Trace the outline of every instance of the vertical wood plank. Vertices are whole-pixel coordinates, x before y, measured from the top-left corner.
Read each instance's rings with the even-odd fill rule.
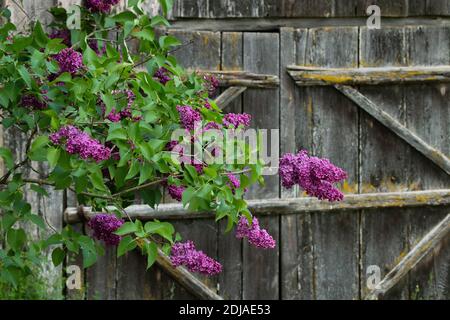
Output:
[[[409,171],[408,160],[413,150],[404,142],[367,114],[362,111],[361,116],[361,148],[362,184],[361,188],[363,192],[384,192],[392,190],[411,190],[416,189],[409,179]],[[362,251],[361,270],[362,274],[361,281],[362,297],[368,292],[366,271],[368,266],[377,264],[381,269],[382,277],[394,267],[400,256],[408,252],[408,220],[407,211],[400,209],[380,209],[373,212],[362,211]],[[406,64],[406,46],[404,27],[383,28],[379,30],[370,30],[364,27],[360,32],[360,67],[379,66],[401,66]],[[361,88],[361,92],[377,103],[383,106],[383,110],[395,117],[401,123],[405,124],[404,97],[403,87],[399,86],[377,86],[376,88],[368,87]],[[408,298],[408,290],[404,287],[406,278],[397,290],[393,290],[387,298]]]
[[[450,88],[449,84],[434,84],[422,85],[418,84],[405,86],[406,125],[428,143],[440,150],[445,154],[450,154],[450,146],[449,142],[450,132],[449,92]],[[406,40],[408,44],[408,65],[446,65],[450,63],[450,27],[412,26],[406,28]],[[450,250],[445,246],[441,246],[441,250],[436,250],[410,272],[410,299],[445,299],[445,294],[441,284],[448,281]],[[411,165],[410,169],[411,179],[418,182],[420,189],[444,188],[450,186],[450,176],[419,154],[415,154],[410,160]],[[410,223],[411,221],[409,242],[411,247],[418,241],[435,225],[444,218],[450,208],[450,206],[440,208],[429,208],[425,211],[418,209],[409,209]],[[447,291],[450,286],[448,282]]]
[[[394,17],[404,17],[408,15],[408,0],[399,0],[395,1],[385,0],[358,0],[357,11],[357,15],[365,16],[366,14],[367,7],[371,5],[378,5],[381,10],[381,17],[387,17],[391,16]]]
[[[250,247],[244,241],[243,262],[243,299],[279,299],[279,217],[262,217],[259,222],[262,227],[267,229],[277,242],[277,247],[272,250],[263,250]],[[279,33],[244,33],[244,70],[250,72],[272,74],[279,75]],[[244,111],[252,115],[252,128],[271,129],[279,129],[279,89],[248,89],[244,94]],[[279,180],[277,176],[265,176],[265,187],[253,187],[247,192],[247,197],[261,199],[279,196]]]
[[[316,294],[315,299],[353,299],[358,298],[358,220],[355,213],[335,212],[330,215],[326,215],[318,213],[312,215],[311,224],[314,258],[314,277]],[[332,88],[312,88],[308,93],[308,99],[311,99],[312,125],[312,148],[310,152],[315,155],[328,158],[334,163],[348,172],[348,188],[345,192],[355,192],[358,179],[358,112],[350,102]],[[308,41],[306,61],[307,65],[313,65],[323,67],[356,67],[358,62],[358,29],[354,27],[338,27],[310,29]]]

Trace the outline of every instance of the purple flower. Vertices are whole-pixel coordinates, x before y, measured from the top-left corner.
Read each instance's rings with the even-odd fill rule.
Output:
[[[117,94],[124,93],[126,96],[128,103],[127,101],[127,106],[122,110],[118,112],[115,108],[112,108],[111,112],[106,116],[106,119],[110,120],[112,122],[118,122],[125,118],[136,120],[140,120],[139,116],[134,118],[132,116],[131,108],[135,100],[135,96],[133,92],[130,90],[117,90],[113,92],[113,94]],[[97,104],[99,104],[102,111],[103,116],[105,116],[106,108],[106,106],[103,101],[99,98],[97,102]]]
[[[251,115],[244,113],[240,114],[230,113],[224,116],[223,121],[223,125],[228,128],[237,128],[241,125],[245,127],[246,127],[250,126],[251,116]]]
[[[66,72],[73,74],[77,73],[79,70],[83,68],[82,54],[76,51],[71,48],[66,48],[62,50],[59,53],[54,56],[54,60],[57,61],[60,67],[60,71],[61,73]]]
[[[168,188],[169,195],[175,200],[180,201],[182,201],[182,195],[185,189],[183,186],[169,185]]]
[[[39,99],[39,98],[32,94],[25,94],[21,99],[20,105],[23,107],[32,109],[37,110],[42,110],[47,108],[47,105],[48,97],[44,95],[43,99]],[[44,90],[43,93],[47,93]]]
[[[266,249],[275,247],[276,243],[272,236],[264,229],[260,229],[259,223],[256,217],[253,217],[252,223],[250,227],[250,225],[247,218],[245,216],[241,216],[237,227],[236,236],[237,239],[247,238],[249,243],[255,246],[255,247],[262,248]]]
[[[121,237],[113,233],[121,227],[124,222],[120,219],[118,219],[115,215],[111,214],[97,214],[88,222],[88,226],[93,230],[93,235],[96,239],[104,241],[106,245],[116,246],[120,243]]]
[[[86,0],[86,7],[93,12],[107,13],[111,11],[111,9],[113,6],[118,4],[120,0]]]
[[[182,127],[188,130],[193,130],[196,122],[200,122],[201,120],[201,114],[196,110],[189,106],[177,106],[177,111],[179,112],[181,124],[182,124]]]
[[[280,173],[282,185],[288,189],[297,184],[306,191],[308,195],[317,197],[319,200],[326,199],[330,201],[339,201],[343,199],[343,194],[332,184],[347,178],[347,173],[340,168],[335,166],[327,159],[323,159],[316,157],[310,157],[307,152],[304,150],[295,155],[288,153],[283,156],[280,160]]]
[[[65,29],[55,29],[49,34],[49,38],[52,39],[62,39],[62,43],[69,47],[71,46],[71,34],[69,30]]]
[[[234,193],[235,189],[236,189],[240,188],[240,182],[239,178],[234,175],[229,173],[227,176],[230,181],[229,185],[233,193]]]
[[[219,273],[222,271],[222,267],[220,263],[213,259],[209,257],[201,251],[196,250],[194,243],[192,241],[188,241],[183,243],[179,242],[175,243],[172,248],[170,258],[172,263],[174,267],[185,266],[188,270],[192,272],[196,272],[207,275],[211,276]]]
[[[111,155],[111,150],[103,145],[97,140],[92,138],[86,133],[73,126],[69,125],[61,128],[58,132],[54,133],[49,136],[50,141],[54,144],[57,145],[65,144],[66,151],[71,154],[78,154],[83,159],[87,159],[91,158],[97,162],[109,159]]]
[[[172,79],[168,76],[169,72],[166,68],[162,67],[155,72],[154,77],[157,78],[160,83],[164,85],[169,81]]]
[[[100,56],[106,53],[106,44],[105,42],[101,48],[99,48],[98,41],[94,39],[89,39],[88,42],[89,47],[99,56]]]
[[[219,86],[219,82],[217,78],[215,76],[211,75],[205,75],[204,78],[205,82],[205,86],[210,96],[214,95],[214,94]]]

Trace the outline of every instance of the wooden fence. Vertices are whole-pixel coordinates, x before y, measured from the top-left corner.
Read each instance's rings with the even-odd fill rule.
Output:
[[[341,186],[347,196],[343,203],[333,204],[306,198],[300,190],[281,189],[278,176],[267,177],[266,186],[253,188],[248,193],[251,208],[260,218],[260,222],[278,242],[275,250],[258,250],[224,233],[225,225],[216,225],[208,213],[186,214],[178,204],[164,204],[156,211],[138,205],[127,210],[138,218],[171,219],[183,237],[195,241],[198,247],[223,263],[223,273],[214,278],[194,277],[188,273],[174,272],[162,257],[151,271],[146,271],[145,259],[136,251],[116,260],[114,249],[109,249],[96,265],[84,272],[83,290],[67,291],[67,298],[106,299],[360,299],[364,298],[407,299],[449,299],[450,277],[449,219],[450,205],[450,104],[449,100],[450,36],[450,1],[435,1],[295,0],[177,0],[171,16],[174,24],[168,31],[189,44],[174,53],[185,67],[219,73],[223,89],[217,100],[226,112],[247,112],[253,116],[252,127],[280,130],[280,154],[305,148],[315,155],[329,158],[349,173],[349,180]],[[73,223],[80,230],[84,230],[79,217],[89,218],[90,208],[78,207],[72,195],[56,192],[48,199],[33,199],[41,214],[46,215],[56,227],[61,227],[63,207],[67,223]],[[367,29],[365,9],[371,4],[379,4],[382,14],[381,29]],[[45,9],[55,4],[54,0],[24,0],[25,8],[30,15],[45,16]],[[370,266],[379,266],[383,279],[374,289],[367,286]],[[11,135],[4,135],[4,143],[19,151],[24,142]],[[147,2],[149,12],[159,12],[154,1]],[[66,264],[79,263],[79,257],[71,257]],[[16,22],[24,14],[14,9]]]

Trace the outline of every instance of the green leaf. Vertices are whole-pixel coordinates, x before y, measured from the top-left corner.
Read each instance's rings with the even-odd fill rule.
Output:
[[[127,252],[133,250],[135,247],[136,249],[137,244],[134,239],[130,236],[129,235],[124,237],[123,237],[120,242],[117,251],[117,257],[119,257],[123,255]]]
[[[12,153],[10,149],[4,147],[0,147],[0,157],[2,157],[4,159],[6,166],[9,170],[13,168],[14,166],[13,158]]]
[[[158,249],[157,245],[153,242],[149,242],[151,243],[145,243],[144,247],[147,255],[147,270],[155,263],[158,253]]]
[[[32,82],[31,77],[28,71],[25,67],[26,66],[20,65],[17,69],[17,70],[22,78],[25,82],[28,87],[28,88],[32,88]]]
[[[49,163],[50,167],[50,169],[54,168],[57,164],[61,153],[61,150],[57,148],[52,147],[48,149],[47,155],[47,159]]]
[[[168,13],[171,9],[173,5],[173,0],[159,0],[161,7],[163,11],[164,15],[167,15]]]
[[[124,128],[118,127],[111,127],[109,132],[108,134],[107,141],[116,140],[128,140],[128,136],[126,131]]]
[[[39,46],[43,48],[44,47],[45,47],[49,40],[40,22],[38,21],[37,21],[34,27],[33,33],[34,39]]]
[[[83,268],[87,268],[93,265],[97,260],[97,253],[90,250],[83,249],[82,251],[83,257]]]
[[[101,171],[100,168],[96,168],[98,169],[96,170],[89,175],[90,179],[91,182],[95,189],[102,191],[106,191],[108,190],[105,184],[104,183],[103,176]]]
[[[129,170],[127,176],[124,178],[127,180],[131,179],[137,175],[140,170],[141,166],[141,164],[139,160],[135,159],[136,160],[132,160],[132,163]]]
[[[39,161],[43,161],[47,160],[47,151],[45,150],[48,145],[49,141],[48,137],[46,136],[38,136],[33,142],[31,146],[29,154],[29,158],[32,160]]]
[[[133,12],[129,11],[124,11],[112,17],[113,20],[118,22],[122,22],[123,23],[129,21],[134,21],[137,17]]]
[[[7,234],[7,242],[12,249],[16,251],[20,251],[22,247],[25,243],[27,238],[24,230],[22,229],[10,229]]]
[[[176,38],[172,36],[161,36],[159,39],[159,43],[161,48],[164,50],[168,49],[173,46],[177,46],[181,44],[181,42]]]
[[[157,234],[169,241],[173,243],[173,235],[175,231],[174,227],[169,223],[167,222],[151,221],[145,224],[144,228],[146,233],[151,234]]]
[[[193,187],[188,187],[190,188],[185,189],[182,195],[182,200],[183,206],[186,206],[187,202],[188,204],[194,196],[196,191]]]
[[[121,227],[114,232],[116,234],[120,236],[123,236],[129,234],[134,233],[138,231],[138,229],[135,223],[131,222],[125,222]]]
[[[25,216],[25,219],[30,221],[32,222],[39,227],[43,229],[47,228],[46,227],[45,223],[42,217],[39,216],[35,214],[29,214]]]
[[[151,20],[151,26],[154,27],[154,26],[161,25],[170,26],[170,24],[167,19],[163,17],[158,15],[158,16],[153,17]]]
[[[57,247],[52,251],[52,255],[51,255],[54,266],[58,266],[64,261],[65,255],[65,251],[59,247]]]

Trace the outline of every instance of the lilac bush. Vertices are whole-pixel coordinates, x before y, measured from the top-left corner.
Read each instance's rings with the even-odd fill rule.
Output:
[[[138,247],[148,258],[148,267],[154,263],[159,249],[169,256],[174,266],[183,266],[193,272],[214,275],[222,270],[220,263],[209,257],[190,241],[184,242],[170,223],[156,220],[143,223],[138,219],[130,219],[125,208],[138,197],[154,209],[166,193],[190,211],[210,212],[219,220],[228,220],[228,231],[237,226],[236,238],[245,239],[254,247],[268,249],[276,247],[275,240],[251,213],[245,200],[245,191],[255,183],[262,182],[263,163],[250,161],[249,144],[240,138],[232,144],[243,153],[244,162],[236,163],[209,163],[195,154],[195,149],[209,153],[212,159],[219,159],[222,148],[211,143],[215,132],[237,132],[250,126],[252,117],[248,114],[224,114],[211,98],[221,81],[210,75],[202,77],[184,70],[170,53],[180,42],[171,35],[155,35],[154,27],[169,24],[162,16],[149,17],[139,8],[143,0],[128,1],[128,6],[118,13],[118,0],[85,0],[81,8],[82,17],[81,30],[67,30],[65,9],[60,8],[51,10],[54,19],[48,30],[38,22],[30,23],[30,29],[19,33],[11,21],[8,9],[1,9],[0,44],[0,102],[3,130],[27,140],[21,158],[4,146],[0,150],[6,169],[0,180],[1,190],[0,209],[3,214],[0,226],[0,240],[7,245],[0,249],[0,255],[8,261],[0,266],[0,281],[15,281],[2,276],[31,272],[19,260],[7,258],[38,254],[51,247],[54,265],[63,263],[65,251],[83,254],[85,268],[95,263],[102,244],[117,246],[118,257]],[[333,185],[346,177],[345,172],[325,159],[309,156],[304,150],[296,154],[285,154],[280,161],[281,184],[288,188],[298,185],[310,195],[331,201],[342,200],[343,194]],[[91,207],[95,214],[88,223],[92,237],[80,234],[67,225],[61,232],[53,232],[39,216],[32,211],[23,194],[33,191],[46,196],[48,189],[69,190],[75,194],[79,203]],[[51,235],[38,243],[28,239],[22,226],[25,222],[34,223]],[[49,169],[37,177],[27,175],[36,171],[35,162]],[[180,147],[187,143],[195,146],[193,153]],[[132,42],[138,44],[133,52],[126,44]],[[177,130],[182,132],[181,138],[172,137]]]

